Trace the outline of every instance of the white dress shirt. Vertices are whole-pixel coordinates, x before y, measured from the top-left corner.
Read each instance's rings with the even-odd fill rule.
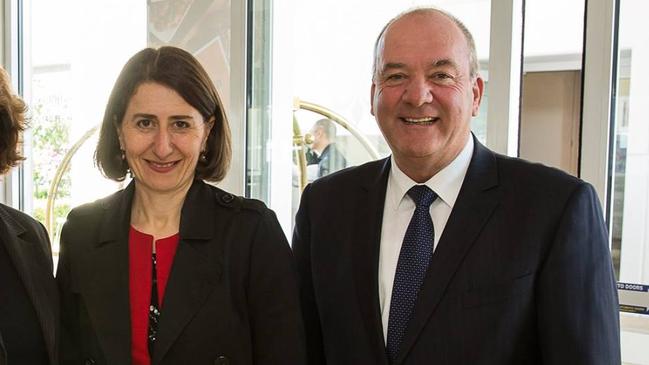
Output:
[[[391,168],[387,184],[381,233],[378,280],[379,288],[379,297],[383,328],[384,340],[387,340],[387,333],[392,291],[396,268],[404,236],[415,209],[415,202],[407,195],[408,189],[418,184],[399,169],[393,157],[391,157]],[[451,163],[424,183],[439,196],[431,205],[430,212],[435,232],[434,243],[434,249],[436,248],[458,195],[472,157],[474,145],[471,135],[462,151]]]

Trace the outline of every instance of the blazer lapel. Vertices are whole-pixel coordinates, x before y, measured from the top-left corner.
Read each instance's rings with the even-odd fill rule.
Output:
[[[379,252],[384,203],[390,167],[390,158],[376,162],[373,169],[363,178],[363,184],[355,202],[357,221],[353,223],[356,229],[351,245],[355,281],[359,306],[372,348],[380,350],[375,354],[378,364],[387,364],[381,317],[378,289],[378,270]]]
[[[419,293],[419,297],[409,326],[406,331],[396,363],[401,364],[423,328],[441,300],[449,283],[478,236],[484,225],[488,220],[500,200],[500,192],[495,188],[498,182],[495,155],[474,139],[474,151],[472,159],[457,200],[444,230],[443,234],[432,258],[429,270]]]
[[[152,364],[159,364],[187,324],[200,309],[214,290],[221,275],[222,265],[214,265],[214,259],[209,256],[208,248],[215,238],[225,237],[227,228],[230,224],[220,208],[215,204],[216,198],[209,188],[202,181],[195,181],[189,191],[182,209],[180,227],[180,241],[173,262],[171,273],[167,283],[161,311],[159,330],[152,360]],[[219,257],[216,262],[221,262]]]
[[[25,228],[16,221],[0,207],[0,214],[6,229],[0,229],[2,233],[2,239],[5,243],[8,253],[12,260],[18,273],[24,284],[28,295],[33,305],[41,326],[50,361],[54,364],[57,357],[56,329],[57,325],[56,320],[58,312],[58,300],[56,294],[56,288],[54,284],[52,263],[48,256],[52,254],[44,251],[38,242],[27,242],[21,237],[25,232]],[[35,260],[42,256],[48,260]]]
[[[101,329],[96,332],[97,338],[106,357],[107,363],[128,364],[131,360],[131,336],[129,290],[128,234],[130,223],[131,204],[134,192],[134,184],[132,181],[125,190],[117,193],[105,201],[103,207],[104,211],[102,220],[99,225],[99,239],[85,263],[84,272],[86,278],[82,281],[86,283],[82,289],[83,297],[87,304],[88,314],[96,329]]]

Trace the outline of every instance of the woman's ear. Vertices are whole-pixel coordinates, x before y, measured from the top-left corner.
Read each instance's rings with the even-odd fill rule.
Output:
[[[116,133],[118,137],[119,142],[120,150],[124,151],[124,144],[122,132],[121,127],[121,125],[117,123],[117,121],[115,117],[113,117],[113,125],[115,129]]]
[[[116,131],[118,137],[120,149],[121,150],[123,151],[125,149],[124,144],[122,133],[120,128],[117,128]]]
[[[210,132],[214,125],[215,121],[215,117],[213,115],[209,120],[205,122],[206,133],[208,136]]]
[[[215,122],[215,118],[213,115],[211,118],[204,123],[205,133],[205,134],[203,142],[203,150],[207,149],[206,148],[207,141],[208,139]]]

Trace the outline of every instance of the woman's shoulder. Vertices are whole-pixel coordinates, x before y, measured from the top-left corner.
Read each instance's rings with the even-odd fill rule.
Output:
[[[109,209],[118,202],[123,195],[125,190],[120,190],[105,197],[97,199],[95,201],[82,204],[72,209],[68,214],[67,220],[85,217],[95,216]]]
[[[21,211],[3,204],[0,204],[0,218],[7,224],[12,226],[17,229],[32,230],[40,230],[42,226],[38,221],[29,215]]]
[[[217,203],[224,208],[233,210],[234,212],[245,211],[255,212],[260,214],[264,214],[270,210],[263,201],[255,199],[238,196],[213,185],[208,183],[203,183],[206,189],[214,198]]]
[[[9,230],[10,234],[20,235],[22,239],[21,241],[35,243],[42,249],[42,257],[46,259],[45,265],[49,268],[51,273],[52,264],[51,259],[51,251],[49,238],[46,229],[40,222],[29,215],[21,211],[5,205],[0,204],[0,219]],[[37,252],[39,251],[28,250],[24,252]],[[37,260],[35,257],[29,258]],[[42,261],[36,261],[42,263]]]

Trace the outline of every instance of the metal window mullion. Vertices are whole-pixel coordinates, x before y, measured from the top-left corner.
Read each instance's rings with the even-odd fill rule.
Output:
[[[579,174],[581,178],[594,186],[607,217],[610,216],[611,203],[609,205],[610,175],[610,143],[612,99],[612,91],[614,87],[613,72],[614,58],[615,14],[616,0],[586,1],[585,41],[584,50],[582,118],[580,170]]]
[[[490,50],[489,63],[489,102],[487,116],[487,145],[494,151],[512,156],[518,156],[521,75],[522,67],[524,0],[515,0],[511,1],[491,1],[491,10]]]
[[[3,21],[5,24],[3,37],[3,66],[11,78],[13,88],[21,95],[23,91],[22,56],[22,31],[21,16],[22,0],[4,0],[4,13]],[[20,166],[11,170],[4,178],[1,201],[5,204],[20,209],[25,209],[24,198],[24,168]]]
[[[291,199],[293,193],[292,170],[292,150],[293,130],[292,126],[294,101],[297,95],[293,94],[296,89],[294,80],[295,58],[286,56],[296,54],[296,46],[294,40],[295,23],[293,19],[298,15],[295,1],[272,1],[272,28],[271,41],[272,47],[270,60],[271,64],[271,123],[270,139],[272,148],[268,149],[267,153],[270,163],[270,206],[276,213],[279,221],[286,235],[290,237],[292,225],[292,206]]]
[[[232,158],[229,171],[225,179],[218,184],[222,188],[238,195],[244,195],[245,186],[246,139],[246,93],[247,47],[247,15],[248,9],[246,1],[231,1],[231,28],[230,93],[230,100],[227,111],[232,135]]]

